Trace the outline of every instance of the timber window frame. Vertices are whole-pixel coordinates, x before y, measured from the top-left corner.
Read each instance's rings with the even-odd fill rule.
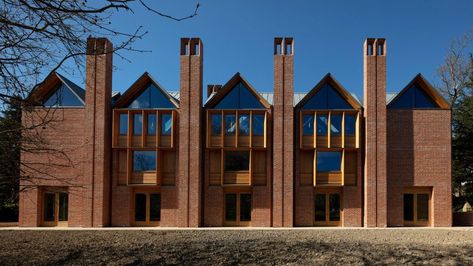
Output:
[[[251,191],[247,189],[232,189],[224,192],[223,209],[224,209],[223,222],[223,226],[231,226],[246,227],[251,226],[252,215],[253,205],[253,199]],[[249,208],[244,209],[246,208],[249,200]],[[229,213],[230,211],[235,213],[233,215]],[[234,199],[234,202],[228,202]],[[229,216],[235,216],[233,217]]]
[[[342,226],[343,222],[343,197],[341,188],[331,187],[333,188],[320,188],[314,189],[314,195],[314,217],[313,215],[314,226]],[[323,214],[323,219],[317,219],[317,216],[320,216],[320,211],[318,214],[318,203],[324,204],[321,206]],[[332,203],[338,204],[338,211],[332,209]],[[323,202],[318,201],[323,198]],[[338,197],[338,202],[335,201]]]
[[[133,226],[159,226],[161,221],[162,199],[161,192],[153,190],[139,190],[134,191],[133,195],[132,222]],[[155,204],[159,205],[158,206],[158,214],[153,218],[152,211],[152,207],[151,205],[153,200],[156,200]],[[138,206],[137,199],[138,195],[146,197],[144,202],[145,206]],[[139,211],[144,211],[144,217],[137,220],[137,207],[141,207]]]
[[[47,227],[68,227],[68,222],[69,198],[69,194],[66,189],[56,188],[48,188],[42,189],[41,196],[41,225]],[[50,211],[51,218],[46,217]],[[53,205],[48,208],[48,202]],[[52,208],[49,210],[47,209]]]
[[[403,211],[403,222],[404,226],[414,226],[412,227],[421,226],[423,227],[431,225],[432,217],[432,189],[429,187],[410,187],[404,189],[403,194],[403,199],[402,203]],[[406,200],[410,197],[412,198],[410,204]],[[425,214],[426,218],[418,217]],[[412,218],[405,218],[410,215]],[[410,214],[405,212],[407,211],[411,212]]]

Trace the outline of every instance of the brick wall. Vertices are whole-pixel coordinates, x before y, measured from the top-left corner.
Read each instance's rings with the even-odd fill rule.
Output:
[[[402,110],[388,109],[388,116],[388,196],[388,226],[403,226],[403,188],[417,186],[432,188],[432,226],[452,226],[451,190],[451,110]]]

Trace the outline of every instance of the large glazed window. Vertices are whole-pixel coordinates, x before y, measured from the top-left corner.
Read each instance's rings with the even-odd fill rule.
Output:
[[[211,135],[214,136],[219,136],[221,135],[222,125],[222,115],[220,114],[211,114]]]
[[[314,115],[310,114],[306,114],[304,115],[303,116],[303,135],[305,136],[309,136],[313,135],[314,131]]]
[[[148,113],[147,116],[147,135],[153,136],[156,135],[156,114],[152,113]]]
[[[395,98],[392,103],[389,104],[389,108],[398,109],[407,109],[414,108],[425,109],[440,108],[431,97],[424,92],[421,88],[416,85],[414,85],[405,91],[400,96]]]
[[[249,171],[249,151],[226,151],[225,154],[225,171]]]
[[[317,115],[317,135],[322,136],[326,136],[328,132],[328,115],[326,114],[320,114],[322,115]]]
[[[263,136],[264,134],[264,114],[253,114],[252,117],[252,125],[253,135],[256,136]]]
[[[133,172],[141,172],[152,171],[156,171],[156,151],[133,151]]]
[[[154,85],[150,84],[143,92],[134,98],[131,103],[124,108],[138,109],[159,108],[168,109],[175,108],[174,104],[170,100],[163,92]]]
[[[239,119],[238,123],[239,123],[238,129],[239,127],[239,135],[244,136],[249,136],[250,132],[250,118],[249,114],[241,114],[239,115]]]
[[[134,117],[133,124],[133,135],[138,136],[142,134],[142,130],[143,122],[142,118],[143,118],[141,113],[137,113],[132,116]]]
[[[323,87],[318,91],[303,105],[302,109],[311,109],[315,110],[316,109],[320,110],[335,109],[354,109],[331,84],[327,83],[321,86]]]
[[[84,104],[82,100],[74,93],[72,91],[70,88],[63,84],[62,84],[50,94],[43,103],[45,107],[80,107],[84,106]]]
[[[340,152],[317,152],[316,159],[317,160],[316,165],[317,172],[340,172],[341,170],[341,163],[342,153]]]
[[[162,114],[161,117],[161,135],[164,136],[169,136],[171,135],[172,125],[172,115],[170,114]]]
[[[330,122],[331,126],[330,125],[331,135],[336,136],[340,136],[341,134],[341,126],[342,118],[341,114],[332,114],[330,118]]]
[[[235,109],[233,110],[240,109],[263,109],[265,108],[258,99],[244,84],[240,82],[231,89],[215,106],[214,109]]]
[[[356,116],[347,114],[346,116],[345,114],[345,126],[344,131],[345,129],[345,135],[350,136],[355,136],[356,130]]]
[[[225,135],[230,136],[231,136],[235,135],[236,129],[236,115],[232,114],[226,114],[225,117]]]

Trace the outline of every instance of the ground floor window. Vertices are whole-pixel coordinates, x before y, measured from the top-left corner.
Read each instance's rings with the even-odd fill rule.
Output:
[[[251,221],[252,201],[251,193],[247,192],[231,192],[225,194],[225,204],[224,202],[225,208],[225,225],[234,226],[249,226]]]
[[[68,193],[63,191],[62,192],[45,190],[42,195],[43,210],[42,221],[43,226],[67,226],[68,216]]]
[[[136,192],[134,196],[134,221],[135,225],[140,226],[158,226],[161,218],[161,194],[158,192]]]
[[[340,189],[326,189],[322,190],[316,189],[314,193],[314,225],[319,226],[337,226],[341,225],[341,216],[342,212],[341,203],[341,194]]]
[[[410,189],[403,194],[403,213],[404,225],[409,226],[425,226],[429,225],[430,219],[430,192],[425,189],[419,189],[419,191],[415,191],[415,189]]]

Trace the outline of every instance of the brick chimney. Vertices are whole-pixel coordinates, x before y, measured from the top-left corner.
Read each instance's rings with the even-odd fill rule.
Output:
[[[179,152],[178,156],[179,160],[178,177],[177,183],[179,196],[179,215],[178,222],[179,226],[188,227],[198,227],[201,223],[201,193],[202,171],[203,167],[201,151],[202,147],[202,104],[203,82],[203,44],[199,38],[181,38],[180,61],[180,93],[179,124]]]
[[[287,38],[274,38],[274,92],[273,115],[273,226],[278,227],[293,227],[293,160],[294,155],[293,151],[294,143],[293,135],[294,129],[293,109],[294,81],[294,39],[285,37]]]
[[[84,166],[84,202],[82,215],[82,226],[88,226],[99,227],[109,225],[109,209],[110,180],[111,176],[110,171],[111,149],[111,99],[112,77],[112,65],[113,47],[111,42],[105,38],[93,38],[89,37],[87,40],[86,73],[85,129]]]
[[[385,39],[379,38],[368,38],[364,44],[364,108],[365,130],[365,156],[364,191],[364,225],[367,227],[387,227],[387,221],[387,150],[386,99],[386,43]]]

